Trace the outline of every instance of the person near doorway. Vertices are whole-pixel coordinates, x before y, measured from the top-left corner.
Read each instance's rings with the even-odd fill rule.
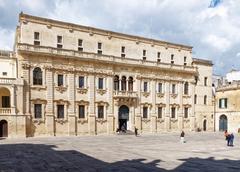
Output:
[[[135,126],[134,130],[136,138],[138,135],[138,130]]]
[[[227,140],[228,134],[227,130],[224,131],[225,140]]]
[[[180,141],[181,143],[185,143],[185,132],[183,130],[180,135]]]
[[[121,128],[121,131],[124,133],[126,133],[126,124],[124,122]]]

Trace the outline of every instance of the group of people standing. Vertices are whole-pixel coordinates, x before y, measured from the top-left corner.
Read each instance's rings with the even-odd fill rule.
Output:
[[[224,134],[225,138],[227,141],[227,146],[233,146],[234,138],[234,136],[232,132],[231,134],[226,131],[228,130],[225,130]]]

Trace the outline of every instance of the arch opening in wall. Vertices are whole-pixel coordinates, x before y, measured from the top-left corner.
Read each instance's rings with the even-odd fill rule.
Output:
[[[222,114],[219,118],[219,131],[223,131],[228,130],[228,121],[227,116],[223,114],[223,116]]]
[[[8,137],[8,122],[5,120],[1,120],[0,123],[0,137]]]

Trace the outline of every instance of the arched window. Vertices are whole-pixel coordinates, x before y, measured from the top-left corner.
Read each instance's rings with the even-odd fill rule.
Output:
[[[128,91],[133,91],[133,78],[131,77],[129,77],[128,82]]]
[[[208,104],[207,103],[207,96],[205,94],[204,99],[204,105]]]
[[[36,67],[33,71],[33,85],[42,85],[42,70],[38,67]]]
[[[116,75],[114,77],[114,90],[117,91],[119,90],[119,77],[120,76]]]
[[[195,93],[194,98],[194,104],[197,104],[197,95]]]
[[[126,91],[126,77],[124,76],[122,76],[121,85],[121,89],[122,91]]]
[[[185,82],[184,85],[184,94],[187,95],[189,91],[189,86],[188,82]]]

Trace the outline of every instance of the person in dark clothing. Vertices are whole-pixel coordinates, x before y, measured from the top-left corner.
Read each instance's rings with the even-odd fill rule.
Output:
[[[229,137],[231,138],[229,138],[230,142],[229,140],[229,146],[233,146],[234,136],[232,132]]]
[[[229,133],[226,137],[227,142],[227,146],[230,146],[231,135]]]
[[[183,130],[180,135],[180,141],[181,143],[185,143],[185,138],[184,140],[185,134]]]
[[[135,126],[134,130],[135,132],[135,136],[138,136],[138,130]]]

